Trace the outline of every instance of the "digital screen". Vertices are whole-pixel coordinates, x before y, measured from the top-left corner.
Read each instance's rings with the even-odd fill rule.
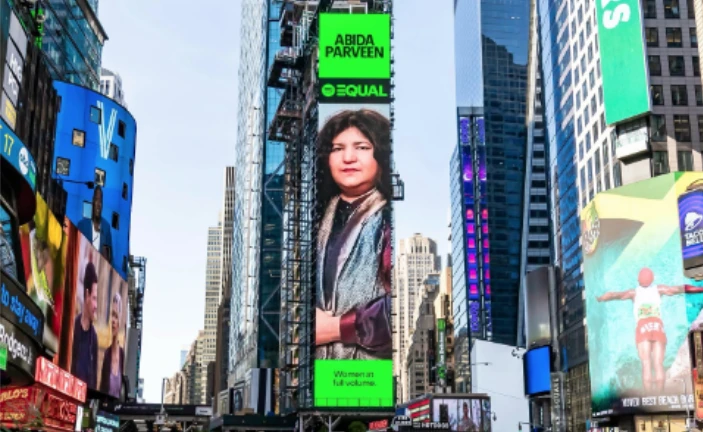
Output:
[[[581,212],[581,225],[592,403],[592,410],[595,416],[638,413],[683,411],[693,408],[690,350],[688,344],[688,333],[703,322],[703,283],[687,277],[683,272],[680,208],[686,209],[687,190],[703,178],[703,173],[686,172],[668,174],[599,193]],[[692,227],[697,221],[689,217]]]
[[[93,244],[123,278],[127,279],[133,186],[134,163],[136,140],[136,123],[132,115],[123,107],[108,97],[83,87],[56,81],[54,85],[63,102],[58,116],[52,176],[63,181],[63,186],[67,193],[66,215]]]
[[[694,269],[703,266],[703,182],[691,184],[684,193],[679,196],[678,200],[679,222],[681,234],[681,238],[683,261],[683,265],[685,269]]]
[[[550,391],[551,385],[550,375],[551,371],[551,349],[548,345],[527,351],[524,356],[525,368],[525,379],[526,395],[532,395]]]
[[[456,398],[441,398],[441,394],[432,400],[432,422],[448,422],[451,431],[466,431],[491,432],[491,418],[490,401],[486,399]]]

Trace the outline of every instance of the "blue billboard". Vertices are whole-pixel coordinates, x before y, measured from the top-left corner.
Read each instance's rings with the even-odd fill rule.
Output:
[[[58,116],[52,176],[63,181],[63,185],[68,194],[66,214],[79,230],[112,265],[117,272],[126,280],[129,254],[129,239],[133,191],[133,180],[136,140],[136,123],[134,118],[126,109],[110,98],[84,87],[62,82],[55,82],[55,87],[61,99],[61,108]]]

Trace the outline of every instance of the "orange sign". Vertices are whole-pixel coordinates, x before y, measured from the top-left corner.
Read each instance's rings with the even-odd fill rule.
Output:
[[[45,386],[62,394],[70,397],[84,403],[86,398],[87,388],[85,383],[61,368],[44,357],[37,358],[36,367],[35,380]]]
[[[370,422],[369,425],[369,430],[378,430],[387,429],[389,424],[388,419],[383,419],[385,420],[379,420]]]

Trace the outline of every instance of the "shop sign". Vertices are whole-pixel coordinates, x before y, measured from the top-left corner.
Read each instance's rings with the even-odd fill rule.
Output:
[[[51,389],[78,401],[84,403],[86,399],[87,385],[82,381],[43,357],[37,360],[35,376],[36,381]]]
[[[44,317],[41,311],[34,301],[10,279],[3,277],[0,287],[0,316],[21,330],[41,345],[43,339]]]

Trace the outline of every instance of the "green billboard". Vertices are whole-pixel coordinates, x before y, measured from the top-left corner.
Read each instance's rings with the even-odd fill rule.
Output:
[[[650,109],[650,98],[644,48],[640,4],[638,0],[623,0],[619,1],[603,0],[596,2],[596,13],[598,21],[598,38],[600,52],[606,124],[610,125],[647,113]]]
[[[316,360],[314,367],[314,384],[315,406],[320,407],[388,407],[394,405],[393,396],[393,360]]]

